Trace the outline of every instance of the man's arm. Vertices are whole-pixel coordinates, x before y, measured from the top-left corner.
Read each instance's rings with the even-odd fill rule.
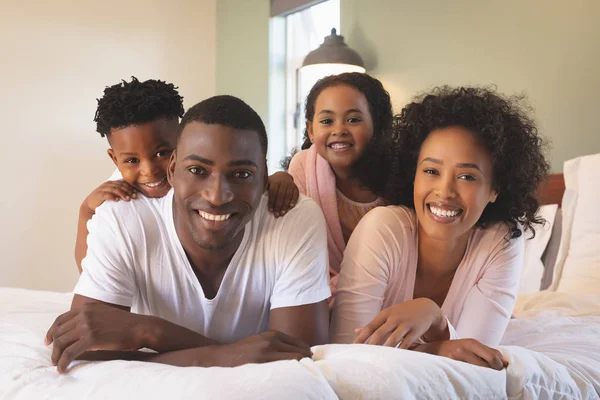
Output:
[[[120,306],[103,302],[80,295],[75,295],[72,304],[71,310],[58,317],[47,333],[45,340],[48,345],[53,343],[52,362],[58,366],[59,371],[64,372],[72,361],[79,358],[88,359],[86,352],[99,350],[124,351],[138,350],[145,347],[156,351],[160,353],[201,347],[218,344],[218,342],[160,318],[156,317],[130,313],[128,307]]]
[[[270,300],[271,306],[269,328],[300,339],[310,345],[324,344],[328,341],[329,319],[329,309],[327,303],[330,294],[327,255],[327,238],[325,220],[320,208],[313,200],[303,200],[283,218],[278,223],[282,224],[281,230],[277,232],[276,249],[277,277]]]
[[[310,346],[319,345],[327,343],[329,334],[329,309],[326,299],[317,303],[291,307],[284,307],[271,310],[270,314],[269,329],[279,331],[299,339]]]
[[[158,317],[130,313],[130,308],[104,302],[80,295],[75,294],[71,306],[71,311],[76,311],[81,309],[84,305],[93,303],[107,305],[128,312],[119,315],[122,319],[124,327],[128,320],[135,337],[136,349],[145,347],[158,352],[166,352],[218,344],[219,342],[204,336],[191,330]],[[97,315],[90,315],[86,318],[93,322],[92,317],[101,323],[115,323],[120,320],[113,320],[107,319],[112,315],[103,308],[99,310]]]

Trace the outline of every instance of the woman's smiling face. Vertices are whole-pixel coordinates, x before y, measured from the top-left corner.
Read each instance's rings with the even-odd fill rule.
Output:
[[[440,240],[455,240],[470,232],[481,216],[488,203],[496,200],[497,194],[493,186],[493,175],[491,155],[471,131],[457,126],[453,126],[432,131],[422,145],[418,159],[414,182],[414,204],[420,228],[427,236]]]

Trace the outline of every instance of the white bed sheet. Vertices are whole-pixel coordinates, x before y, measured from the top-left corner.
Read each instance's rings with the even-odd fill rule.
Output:
[[[234,399],[281,398],[318,399],[386,399],[390,398],[421,399],[458,398],[462,399],[543,398],[596,398],[600,380],[600,356],[589,347],[600,337],[600,301],[594,298],[570,299],[533,296],[518,304],[517,314],[528,317],[511,321],[502,350],[511,363],[507,371],[495,371],[421,353],[364,345],[326,345],[313,348],[313,359],[229,368],[180,368],[149,363],[120,361],[80,363],[67,375],[59,376],[50,362],[51,349],[43,344],[44,333],[57,315],[68,308],[72,295],[56,293],[0,288],[0,399],[142,398],[155,399],[183,398],[205,399],[213,398]],[[568,316],[579,302],[589,307],[583,316]],[[547,309],[536,309],[535,304],[563,307],[562,314],[548,313]],[[584,340],[574,341],[576,335],[583,335]]]

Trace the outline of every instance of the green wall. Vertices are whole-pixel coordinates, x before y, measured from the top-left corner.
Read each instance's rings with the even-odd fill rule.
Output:
[[[216,49],[216,94],[229,94],[239,97],[255,109],[267,125],[268,118],[269,51],[269,18],[270,4],[269,0],[217,0]]]
[[[498,90],[506,94],[525,93],[534,109],[540,131],[552,141],[549,156],[554,171],[560,171],[565,160],[581,155],[600,152],[600,130],[596,117],[600,111],[600,1],[512,0],[499,1],[443,0],[404,1],[396,0],[341,0],[341,30],[348,44],[365,58],[368,72],[381,79],[392,95],[397,112],[415,94],[439,84],[464,85],[497,85]]]

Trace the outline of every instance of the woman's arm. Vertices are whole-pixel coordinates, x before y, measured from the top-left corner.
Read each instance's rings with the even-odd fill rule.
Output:
[[[400,263],[400,254],[401,250],[397,244],[403,242],[403,230],[394,212],[385,207],[381,207],[370,211],[360,222],[355,229],[348,243],[342,262],[332,320],[331,338],[334,343],[352,343],[356,337],[355,329],[363,327],[376,317],[381,310],[384,303],[384,298],[390,275],[390,268]]]
[[[520,237],[507,242],[503,237],[493,250],[493,254],[489,258],[489,262],[485,268],[483,274],[468,294],[459,320],[455,327],[458,336],[462,338],[473,338],[488,346],[497,346],[504,334],[511,316],[517,296],[520,276],[523,260],[524,238]]]

